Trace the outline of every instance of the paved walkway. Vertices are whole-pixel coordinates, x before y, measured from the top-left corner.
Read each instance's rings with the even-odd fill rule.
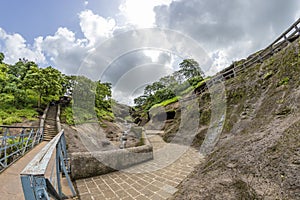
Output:
[[[153,146],[154,150],[154,160],[135,166],[125,170],[104,175],[80,180],[76,180],[76,184],[80,195],[81,200],[97,200],[108,199],[117,200],[121,199],[128,200],[134,199],[139,200],[144,200],[166,199],[173,195],[177,191],[176,187],[183,180],[193,171],[195,166],[201,162],[202,158],[198,152],[193,148],[175,144],[168,144],[164,142],[160,136],[156,135],[151,132],[152,134],[149,139]]]
[[[34,157],[47,143],[48,142],[42,142],[31,150],[24,156],[14,163],[4,171],[0,174],[0,200],[20,200],[25,199],[23,193],[23,191],[20,176],[21,171],[25,168],[25,167]]]

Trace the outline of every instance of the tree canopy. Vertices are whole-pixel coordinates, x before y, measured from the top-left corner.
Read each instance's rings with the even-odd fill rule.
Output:
[[[39,108],[52,101],[59,100],[60,97],[64,95],[77,95],[77,97],[81,98],[83,103],[79,106],[83,109],[90,109],[96,112],[99,117],[104,117],[103,113],[108,114],[109,112],[110,120],[112,115],[111,106],[111,83],[103,83],[100,81],[93,81],[83,76],[67,76],[51,66],[45,67],[39,67],[35,62],[26,60],[24,57],[14,64],[10,65],[3,62],[4,58],[4,54],[0,52],[0,125],[4,118],[11,114],[2,114],[9,110],[29,108]],[[91,98],[95,101],[94,104],[86,105],[85,101],[87,98]]]
[[[144,94],[134,99],[135,106],[142,108],[146,110],[150,109],[152,106],[168,99],[171,99],[181,94],[185,90],[190,87],[196,86],[200,82],[203,80],[203,73],[200,68],[198,63],[192,59],[184,59],[179,65],[179,70],[170,75],[160,78],[160,80],[146,86],[144,90]]]

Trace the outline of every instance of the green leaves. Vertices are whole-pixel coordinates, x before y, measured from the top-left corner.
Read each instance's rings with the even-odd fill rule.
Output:
[[[186,79],[189,79],[196,76],[202,76],[203,74],[202,70],[200,69],[199,65],[195,60],[191,59],[184,59],[179,65],[180,69],[179,72],[184,75]]]
[[[78,76],[73,79],[71,88],[73,92],[73,98],[74,102],[73,109],[76,123],[82,123],[85,121],[91,120],[89,118],[93,117],[95,114],[99,120],[108,120],[110,121],[114,119],[111,108],[111,98],[112,94],[111,89],[111,83],[103,83],[100,81],[93,81],[83,76]],[[88,116],[90,117],[83,117]]]
[[[3,53],[1,51],[0,53],[0,65],[2,63],[5,57]]]
[[[180,70],[176,71],[171,75],[163,77],[158,81],[146,86],[144,90],[144,95],[141,96],[134,99],[134,103],[140,108],[146,110],[150,109],[154,105],[176,97],[176,95],[181,95],[182,92],[188,90],[188,88],[191,88],[191,91],[201,82],[203,81],[202,72],[198,64],[195,60],[191,59],[184,59],[179,65]]]
[[[111,108],[111,97],[112,95],[110,83],[101,83],[101,81],[94,81],[82,76],[67,76],[63,74],[58,70],[50,66],[45,68],[41,68],[34,62],[23,59],[19,59],[19,61],[13,65],[8,65],[2,62],[4,59],[4,54],[0,52],[0,124],[4,123],[9,124],[21,121],[24,118],[32,120],[36,113],[32,107],[36,105],[40,108],[43,103],[46,104],[53,100],[57,100],[65,94],[71,95],[75,95],[77,100],[76,105],[80,113],[84,113],[82,118],[86,120],[93,116],[92,114],[96,112],[98,118],[113,120],[114,117]],[[71,117],[74,111],[70,108],[66,109],[68,115],[67,122],[74,123]],[[87,100],[94,100],[93,104],[86,104]]]

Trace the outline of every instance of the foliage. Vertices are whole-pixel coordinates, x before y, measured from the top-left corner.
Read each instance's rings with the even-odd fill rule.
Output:
[[[0,53],[0,65],[2,63],[5,57],[3,53],[1,51]]]
[[[83,76],[76,77],[72,87],[74,88],[72,92],[73,93],[74,101],[73,108],[74,106],[74,114],[76,123],[82,123],[86,120],[88,121],[96,116],[100,120],[107,120],[112,121],[114,118],[111,108],[111,95],[112,97],[111,88],[111,83],[101,83],[101,81],[93,81]]]
[[[20,117],[14,116],[9,116],[9,117],[3,120],[2,123],[5,125],[10,125],[14,123],[18,123],[22,122],[22,119]]]
[[[47,97],[51,96],[55,98],[56,95],[59,96],[63,95],[64,91],[63,88],[64,78],[60,71],[49,66],[49,67],[43,69],[39,69],[38,67],[33,65],[28,71],[25,77],[24,76],[24,81],[25,89],[31,89],[35,91],[35,92],[39,94],[39,98],[38,105],[39,107],[41,105],[42,97],[46,96]]]
[[[288,78],[290,77],[284,77],[283,79],[278,82],[277,86],[286,85],[288,84],[290,79]]]
[[[24,118],[30,120],[35,120],[38,114],[35,110],[31,109],[32,108],[17,109],[14,107],[6,107],[4,110],[0,109],[0,124],[10,125],[14,123],[18,123],[23,121],[22,119]]]
[[[204,80],[202,76],[195,76],[193,77],[192,77],[188,79],[188,83],[192,86],[196,86],[196,85]]]
[[[76,96],[75,108],[74,110],[69,107],[65,109],[62,114],[65,118],[67,123],[74,125],[73,112],[79,112],[78,120],[81,122],[87,121],[97,115],[100,119],[107,119],[112,120],[114,117],[111,110],[111,83],[101,83],[101,81],[93,81],[83,76],[67,76],[63,74],[58,70],[50,66],[41,69],[35,62],[29,61],[24,58],[12,65],[10,65],[3,63],[4,58],[4,54],[0,52],[0,124],[10,124],[22,121],[24,118],[32,120],[37,116],[36,106],[39,108],[47,104],[52,101],[57,100],[64,95]],[[85,103],[91,100],[95,103]]]
[[[106,111],[111,110],[111,102],[110,100],[112,95],[111,88],[111,84],[109,83],[101,83],[101,81],[97,81],[96,84],[95,101],[95,106],[97,109],[106,110]]]
[[[203,74],[202,70],[200,69],[199,65],[195,60],[191,59],[185,59],[179,64],[180,70],[178,71],[182,73],[186,79],[190,79],[190,78],[198,76],[202,76]]]
[[[136,98],[134,100],[135,105],[140,109],[146,111],[155,105],[160,105],[160,103],[170,100],[172,101],[178,97],[175,96],[180,96],[188,93],[198,87],[199,87],[199,83],[203,84],[204,82],[202,75],[203,74],[198,64],[195,60],[191,59],[184,59],[179,65],[179,70],[170,75],[163,77],[158,81],[148,85],[145,87],[143,95]]]
[[[61,117],[61,121],[70,125],[75,125],[75,124],[73,116],[73,111],[71,106],[70,106],[63,108],[61,114],[60,119]]]
[[[168,105],[176,102],[180,100],[181,97],[177,96],[175,97],[174,97],[170,99],[168,99],[160,103],[156,104],[151,107],[151,109],[158,107],[164,107]]]
[[[134,99],[134,104],[138,107],[140,107],[146,103],[148,97],[146,96],[140,96]]]

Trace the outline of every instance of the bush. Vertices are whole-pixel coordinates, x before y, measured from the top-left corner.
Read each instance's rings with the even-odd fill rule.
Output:
[[[196,86],[199,82],[203,81],[203,77],[199,76],[194,76],[196,77],[191,77],[193,78],[188,79],[189,84],[192,86]]]
[[[111,112],[107,111],[103,109],[98,109],[96,108],[95,110],[97,114],[97,118],[100,120],[102,120],[113,121],[114,119],[114,114]]]
[[[60,118],[61,116],[61,121],[66,123],[70,125],[74,125],[75,124],[73,116],[73,112],[72,107],[68,106],[69,107],[65,107],[62,111],[61,114]]]
[[[164,101],[160,103],[153,105],[150,110],[154,108],[158,107],[162,106],[160,107],[164,107],[172,103],[174,103],[178,101],[181,97],[177,96],[175,97],[174,97],[170,99]]]
[[[32,120],[37,119],[35,118],[38,114],[37,111],[36,111],[32,109],[26,108],[24,109],[23,109],[15,111],[15,113],[14,114],[19,117],[23,117],[27,119]]]
[[[22,122],[22,119],[19,117],[15,116],[11,116],[3,120],[3,124],[6,125],[10,125],[14,123],[18,123]]]

